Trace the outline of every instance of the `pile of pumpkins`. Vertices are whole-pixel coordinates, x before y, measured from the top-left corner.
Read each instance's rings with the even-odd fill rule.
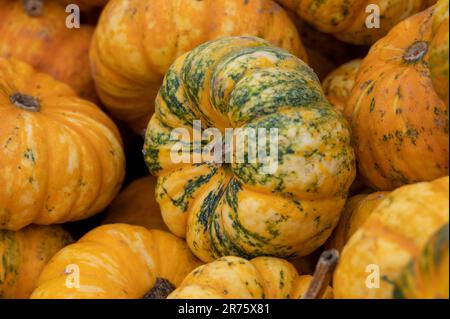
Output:
[[[102,0],[92,1],[52,0],[0,0],[0,298],[308,298],[320,271],[317,259],[322,251],[340,253],[337,265],[314,298],[449,298],[449,176],[448,0],[200,0]],[[206,128],[278,128],[278,167],[273,173],[261,172],[261,163],[175,163],[170,154],[175,144],[190,144],[185,136],[174,137],[172,131],[181,127],[192,133],[196,119]],[[68,4],[77,4],[82,17],[80,28],[67,28]],[[379,8],[380,28],[367,28],[368,5]]]

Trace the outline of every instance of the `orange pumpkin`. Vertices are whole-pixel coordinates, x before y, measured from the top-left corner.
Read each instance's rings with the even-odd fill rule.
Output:
[[[74,91],[67,85],[57,81],[45,74],[36,72],[31,66],[19,61],[0,58],[0,146],[0,208],[0,229],[17,230],[31,223],[42,224],[51,224],[82,219],[101,211],[107,206],[119,191],[124,175],[125,162],[120,137],[115,124],[95,105],[77,97]]]

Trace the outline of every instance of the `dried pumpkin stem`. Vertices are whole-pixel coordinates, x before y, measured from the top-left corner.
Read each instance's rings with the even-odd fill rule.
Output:
[[[155,284],[152,288],[148,293],[144,295],[143,299],[165,299],[169,296],[171,292],[175,290],[176,288],[171,282],[166,279],[162,278],[157,278]]]
[[[29,111],[36,112],[40,111],[40,103],[38,99],[36,97],[20,93],[16,93],[10,96],[10,98],[11,103],[13,103],[16,107]]]
[[[329,283],[330,283],[332,274],[337,263],[339,258],[339,252],[335,249],[331,249],[323,252],[320,257],[318,262],[314,273],[313,278],[308,289],[302,299],[319,299],[324,293]]]
[[[29,16],[36,17],[41,16],[42,14],[44,3],[44,1],[42,0],[23,0],[23,5],[26,12]]]

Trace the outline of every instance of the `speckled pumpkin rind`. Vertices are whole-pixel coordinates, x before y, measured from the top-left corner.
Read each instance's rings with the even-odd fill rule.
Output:
[[[37,72],[28,65],[16,60],[0,59],[0,144],[0,229],[18,230],[32,223],[39,224],[52,224],[83,219],[98,213],[108,205],[118,192],[124,177],[125,162],[120,135],[114,123],[95,105],[79,98],[71,88],[45,74]],[[21,105],[28,99],[35,102],[35,108]]]
[[[156,112],[148,125],[144,148],[145,159],[151,173],[159,177],[156,194],[165,222],[173,233],[186,238],[191,249],[202,261],[213,261],[216,257],[234,255],[248,259],[263,255],[290,257],[307,255],[325,242],[336,224],[355,174],[354,154],[350,144],[350,130],[341,113],[328,103],[312,70],[298,58],[257,38],[245,37],[231,37],[207,43],[179,58],[169,70],[156,101]],[[193,119],[200,119],[204,125],[222,130],[229,127],[278,129],[278,167],[274,174],[265,174],[259,170],[261,163],[235,163],[221,166],[213,163],[185,164],[172,162],[170,153],[176,142],[190,143],[186,136],[170,140],[172,128],[185,128],[191,131]]]
[[[306,60],[306,54],[295,26],[282,8],[271,0],[253,0],[249,1],[237,0],[205,0],[201,1],[185,0],[147,0],[143,1],[111,0],[103,11],[96,30],[90,52],[92,69],[98,93],[103,103],[115,118],[126,121],[137,133],[145,128],[154,110],[154,102],[165,73],[177,57],[205,42],[222,37],[248,35],[261,37],[289,51]]]
[[[157,277],[167,280],[177,288],[186,275],[201,264],[191,253],[185,242],[169,233],[157,230],[148,230],[142,227],[123,224],[113,224],[98,227],[83,236],[77,243],[67,246],[56,254],[44,268],[38,280],[37,287],[31,295],[32,299],[50,298],[65,299],[92,299],[96,298],[107,299],[135,299],[142,298],[155,284]],[[68,287],[65,282],[72,273],[65,271],[68,265],[78,265],[80,287]]]
[[[392,298],[395,282],[408,263],[419,255],[426,244],[433,234],[449,221],[449,176],[430,182],[424,182],[401,187],[390,193],[377,207],[368,218],[362,227],[357,230],[344,247],[340,260],[333,277],[334,297],[339,298]],[[377,282],[372,279],[377,275],[375,266],[379,271],[379,289],[369,288]]]
[[[0,230],[0,298],[10,299],[15,298],[28,298],[35,287],[40,273],[47,262],[61,249],[72,242],[70,235],[59,226],[41,226],[33,225],[17,231]]]
[[[356,154],[360,173],[367,185],[377,190],[390,190],[403,185],[423,181],[429,181],[448,174],[449,150],[449,121],[448,108],[435,92],[430,76],[428,49],[432,34],[432,25],[433,9],[431,8],[406,20],[398,25],[384,38],[374,45],[360,67],[354,87],[344,113],[351,122]]]

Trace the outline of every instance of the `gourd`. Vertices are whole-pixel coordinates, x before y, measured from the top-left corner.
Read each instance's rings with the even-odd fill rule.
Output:
[[[40,71],[51,75],[58,80],[70,85],[81,97],[94,101],[96,97],[94,83],[90,73],[89,60],[89,49],[94,27],[81,24],[81,28],[67,28],[65,23],[68,14],[63,7],[54,1],[47,1],[43,7],[31,7],[32,0],[0,0],[0,34],[2,35],[0,43],[0,57],[8,58],[14,57],[28,63]]]
[[[31,225],[19,231],[0,230],[0,260],[3,260],[0,264],[0,298],[10,299],[13,298],[28,298],[35,287],[40,272],[53,255],[65,246],[71,243],[72,239],[68,233],[59,226],[45,226]]]
[[[352,90],[355,83],[357,73],[361,64],[362,59],[356,59],[348,62],[342,65],[329,74],[323,81],[323,89],[325,94],[327,98],[339,111],[343,112],[346,104],[350,96]]]
[[[314,26],[319,30],[323,32],[332,34],[339,39],[345,42],[360,45],[371,45],[387,34],[390,29],[406,18],[426,8],[428,4],[429,0],[324,0],[320,1],[312,0],[276,0],[281,4],[287,8],[295,12],[303,19]],[[376,16],[381,17],[378,25],[374,24]],[[378,12],[373,9],[377,8]]]
[[[100,226],[92,230],[82,237],[77,243],[67,246],[56,254],[44,268],[38,280],[37,287],[31,295],[31,299],[50,298],[72,298],[79,299],[106,298],[110,299],[123,298],[142,298],[148,293],[149,297],[161,296],[168,287],[178,286],[187,274],[200,265],[182,240],[166,232],[158,230],[148,230],[142,227],[123,224],[113,224]],[[71,271],[67,271],[68,265],[72,265]],[[68,281],[72,285],[65,285]]]
[[[449,224],[447,223],[438,230],[427,243],[421,254],[409,263],[401,273],[397,280],[393,294],[394,298],[421,299],[449,299]]]
[[[134,131],[140,133],[146,126],[154,110],[154,102],[165,73],[177,57],[207,41],[225,36],[238,35],[249,35],[258,36],[292,52],[305,60],[306,55],[296,28],[282,8],[271,0],[254,0],[250,1],[234,0],[206,0],[202,1],[186,0],[149,0],[139,1],[111,0],[103,11],[96,29],[90,52],[93,75],[99,96],[108,110],[115,118],[127,122]]]
[[[123,223],[134,225],[142,226],[148,229],[168,230],[162,218],[160,209],[155,197],[155,193],[157,178],[150,175],[136,180],[129,184],[113,201],[107,211],[105,217],[102,221],[102,224]]]
[[[361,66],[344,113],[351,122],[356,155],[360,174],[367,185],[376,190],[391,190],[403,185],[423,181],[429,181],[448,174],[449,151],[449,141],[448,130],[449,124],[448,109],[434,89],[430,76],[428,49],[432,38],[433,6],[431,8],[404,21],[392,29],[388,35],[373,46]]]
[[[77,97],[74,91],[67,85],[57,81],[45,74],[37,72],[29,65],[14,59],[9,60],[0,58],[0,146],[0,225],[0,229],[18,230],[32,223],[39,224],[52,224],[83,219],[101,211],[108,205],[119,191],[124,175],[125,162],[120,137],[115,124],[95,105]]]
[[[339,222],[332,235],[326,243],[326,247],[336,249],[340,252],[351,237],[364,223],[378,205],[389,193],[387,192],[376,192],[368,194],[361,194],[353,196],[349,198],[341,215]]]
[[[150,172],[158,177],[156,195],[164,220],[171,232],[186,239],[191,250],[205,263],[222,256],[237,256],[248,259],[262,255],[286,258],[308,255],[324,243],[335,226],[345,202],[348,190],[355,176],[354,154],[351,145],[349,127],[342,115],[326,100],[316,76],[304,62],[284,50],[274,47],[262,39],[251,37],[227,37],[204,44],[179,58],[168,71],[156,101],[156,112],[147,127],[144,148],[144,157]],[[193,163],[191,133],[194,120],[201,120],[203,126],[216,128],[222,132],[227,128],[241,128],[240,132],[250,129],[277,129],[277,137],[265,141],[276,143],[278,155],[270,166],[268,158],[255,158],[255,162],[240,160],[234,151],[226,162],[204,159],[198,163]],[[179,144],[187,146],[185,163],[172,160]],[[175,128],[185,129],[188,134],[172,134]],[[244,160],[249,151],[244,148]]]
[[[449,221],[449,179],[448,175],[431,182],[424,182],[403,186],[393,191],[382,200],[360,228],[354,233],[343,249],[339,263],[334,273],[333,280],[334,297],[339,298],[392,298],[395,284],[404,268],[408,263],[419,255],[426,244],[436,231]]]

